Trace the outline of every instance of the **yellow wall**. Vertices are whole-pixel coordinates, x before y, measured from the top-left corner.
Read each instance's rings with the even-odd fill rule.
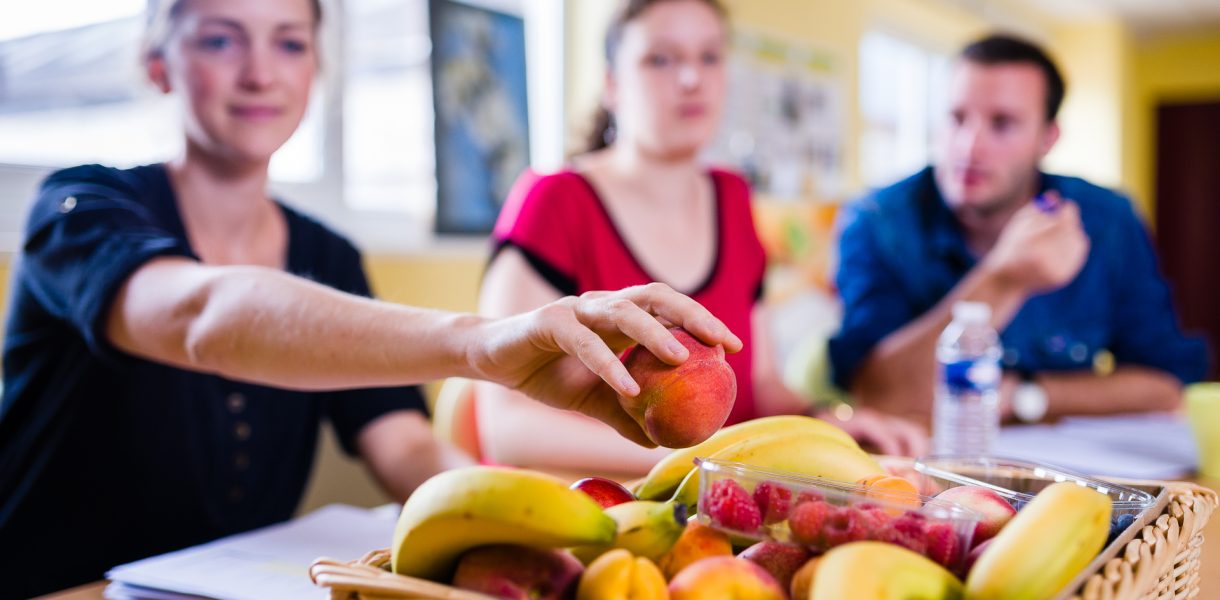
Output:
[[[477,307],[477,293],[486,256],[477,253],[454,256],[376,256],[366,258],[366,265],[375,295],[379,298],[408,305],[458,311],[475,311]]]
[[[1049,47],[1059,65],[1067,84],[1067,95],[1059,116],[1062,137],[1045,162],[1046,169],[1053,172],[1079,176],[1101,185],[1118,188],[1130,188],[1131,182],[1124,175],[1123,152],[1125,141],[1123,122],[1129,104],[1127,90],[1130,68],[1130,36],[1125,25],[1115,19],[1081,24],[1069,24],[1052,27]]]
[[[1190,34],[1135,41],[1132,48],[1132,80],[1130,91],[1132,107],[1125,122],[1129,143],[1123,150],[1123,163],[1128,172],[1130,189],[1151,207],[1155,201],[1155,182],[1156,142],[1155,111],[1158,103],[1205,101],[1220,101],[1220,28]]]
[[[735,26],[791,40],[831,53],[843,82],[849,120],[845,142],[846,180],[851,190],[860,189],[856,141],[861,130],[858,96],[858,47],[863,34],[878,29],[950,55],[967,42],[992,29],[1015,31],[1046,45],[1069,79],[1069,92],[1061,120],[1065,135],[1046,163],[1049,169],[1079,175],[1109,186],[1136,187],[1125,166],[1130,105],[1122,91],[1130,84],[1131,39],[1125,27],[1113,20],[1082,24],[1062,24],[1008,1],[995,1],[975,10],[962,9],[962,4],[943,0],[862,0],[830,3],[801,0],[724,0]],[[569,126],[584,127],[597,101],[604,69],[600,46],[606,23],[616,3],[603,0],[568,0],[569,31],[573,33],[567,44],[566,88]]]

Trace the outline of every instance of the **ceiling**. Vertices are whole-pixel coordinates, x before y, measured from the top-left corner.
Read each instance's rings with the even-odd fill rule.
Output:
[[[1220,28],[1220,0],[1019,0],[1019,2],[1050,16],[1066,20],[1090,20],[1108,17],[1119,17],[1138,35],[1157,35],[1170,33]]]

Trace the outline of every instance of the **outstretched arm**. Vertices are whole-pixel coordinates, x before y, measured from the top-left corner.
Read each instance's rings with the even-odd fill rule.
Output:
[[[638,389],[615,354],[636,340],[664,359],[677,365],[688,354],[666,329],[668,323],[680,325],[708,343],[723,343],[730,352],[740,349],[741,342],[698,303],[660,284],[565,298],[524,314],[498,320],[396,305],[353,296],[268,268],[206,266],[186,258],[155,258],[137,269],[122,286],[107,316],[108,341],[128,353],[180,367],[281,387],[316,390],[410,384],[447,376],[462,376],[492,381],[523,392],[547,404],[588,414],[618,426],[626,416],[616,402],[616,394],[635,395]]]

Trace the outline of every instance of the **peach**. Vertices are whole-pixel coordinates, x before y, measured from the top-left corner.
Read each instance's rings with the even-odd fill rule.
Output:
[[[660,360],[643,346],[637,345],[626,352],[623,362],[630,374],[640,386],[640,393],[633,398],[620,396],[619,401],[626,412],[631,415],[654,443],[667,448],[686,448],[706,440],[724,424],[733,406],[736,395],[736,377],[725,358],[723,346],[706,346],[681,328],[671,328],[671,333],[689,351],[689,357],[681,365],[673,366]]]
[[[713,556],[732,556],[732,544],[727,534],[708,526],[691,520],[675,544],[659,561],[659,565],[667,580],[671,579],[686,567],[701,559]]]
[[[558,600],[574,597],[584,566],[567,551],[506,544],[477,547],[466,552],[459,560],[452,584],[456,587],[510,600]]]
[[[755,563],[762,567],[770,573],[780,585],[782,589],[789,590],[794,575],[811,556],[810,552],[802,546],[772,541],[761,541],[751,546],[740,553],[738,557]]]
[[[955,502],[982,515],[983,519],[976,526],[972,540],[976,545],[993,537],[1015,516],[1016,511],[1008,501],[993,490],[977,486],[958,486],[946,490],[937,495],[936,498]]]
[[[679,572],[669,584],[670,600],[786,600],[787,594],[767,571],[753,562],[729,556],[717,556],[699,560]]]
[[[915,485],[906,479],[900,477],[889,475],[871,478],[863,485],[867,486],[866,496],[895,504],[904,505],[916,509],[921,507],[922,503]],[[904,511],[894,508],[889,508],[886,512],[893,516],[900,516]]]
[[[808,559],[793,575],[790,585],[790,597],[795,600],[804,600],[810,597],[810,592],[812,588],[818,564],[821,556]]]

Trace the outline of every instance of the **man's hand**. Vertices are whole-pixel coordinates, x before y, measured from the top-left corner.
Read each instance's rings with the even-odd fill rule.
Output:
[[[1028,295],[1055,290],[1067,284],[1079,273],[1087,258],[1090,242],[1081,225],[1078,205],[1073,202],[1061,200],[1054,191],[1048,192],[1050,209],[1041,209],[1034,201],[1019,209],[1005,227],[995,245],[988,253],[982,264],[1003,281],[1016,285]]]
[[[666,328],[677,325],[709,345],[722,344],[727,352],[738,352],[743,344],[726,326],[698,303],[663,284],[655,283],[614,292],[590,292],[581,296],[564,298],[528,313],[485,323],[470,353],[470,361],[483,378],[520,391],[548,405],[580,412],[608,423],[624,436],[644,446],[653,446],[641,428],[620,406],[616,395],[635,396],[640,390],[616,354],[637,341],[668,364],[681,364],[689,353]]]

